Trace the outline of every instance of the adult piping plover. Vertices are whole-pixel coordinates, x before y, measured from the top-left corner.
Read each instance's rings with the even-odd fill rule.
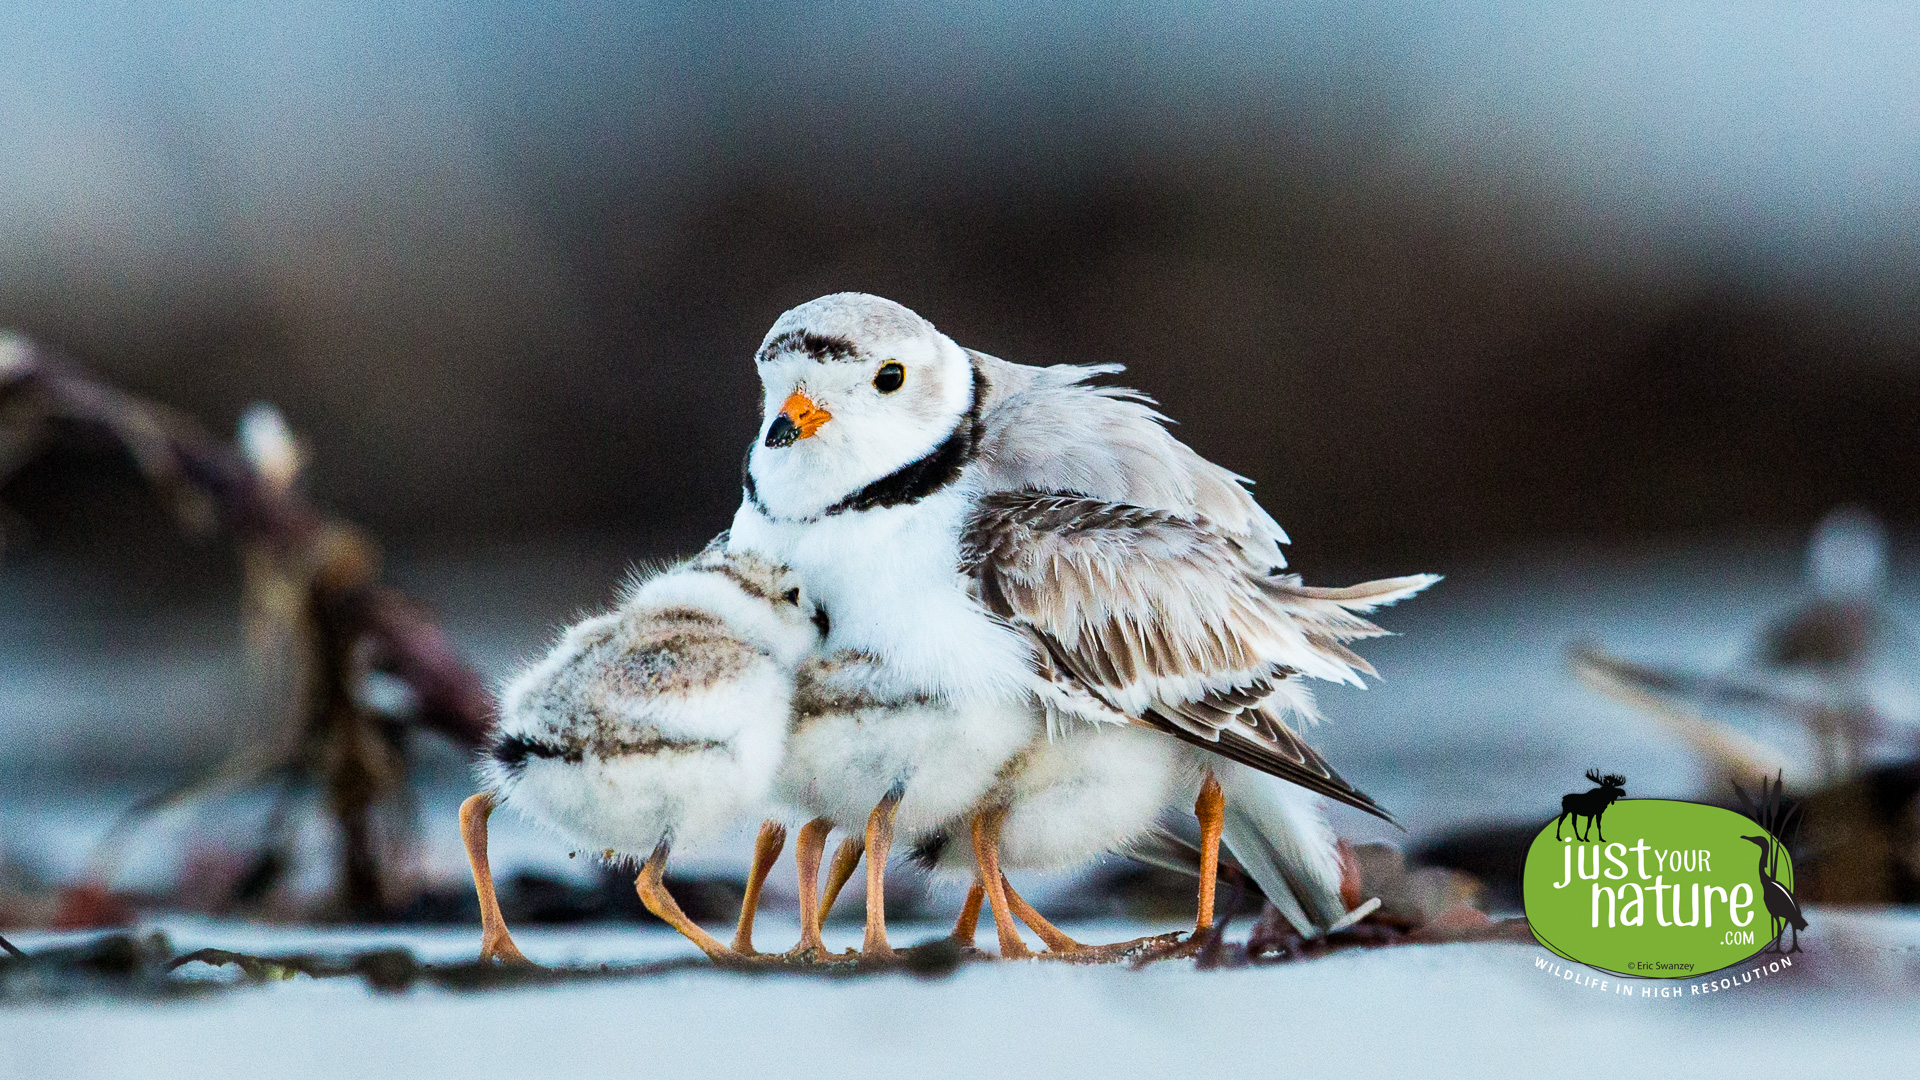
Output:
[[[578,848],[642,862],[636,885],[645,906],[719,961],[751,953],[751,925],[761,883],[784,841],[784,829],[772,820],[762,827],[734,947],[719,942],[687,918],[662,883],[668,851],[709,841],[750,814],[767,815],[774,776],[784,757],[795,667],[821,640],[813,606],[793,573],[751,554],[729,554],[718,541],[696,558],[635,583],[614,610],[571,626],[547,656],[515,679],[504,693],[500,720],[483,765],[487,789],[462,806],[461,823],[483,909],[483,957],[523,961],[500,916],[487,863],[486,822],[496,800],[553,829]]]
[[[1281,573],[1286,535],[1233,475],[1172,438],[1147,400],[1128,390],[1087,386],[1086,379],[1118,368],[1025,367],[962,348],[910,310],[879,297],[839,293],[788,311],[772,327],[755,358],[764,391],[763,427],[744,468],[744,498],[730,531],[730,550],[760,552],[795,569],[827,618],[826,651],[864,655],[876,702],[992,703],[1015,709],[1038,700],[1051,721],[1119,722],[1148,727],[1384,817],[1372,800],[1346,783],[1299,739],[1286,721],[1315,715],[1302,675],[1359,685],[1368,667],[1345,643],[1381,632],[1357,614],[1416,592],[1437,579],[1422,575],[1337,590],[1312,589]],[[1210,925],[1217,847],[1228,820],[1221,785],[1209,770],[1195,802],[1204,835],[1200,926]],[[1225,838],[1248,863],[1288,845],[1260,842],[1258,823]],[[982,884],[1004,929],[1009,906],[998,873],[985,873]],[[987,827],[975,843],[984,865],[1001,842]]]

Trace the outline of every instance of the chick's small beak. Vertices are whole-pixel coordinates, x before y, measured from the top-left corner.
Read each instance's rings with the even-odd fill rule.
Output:
[[[785,400],[779,414],[769,428],[764,444],[771,448],[786,447],[798,440],[810,437],[832,417],[827,411],[818,407],[803,393],[796,391]]]

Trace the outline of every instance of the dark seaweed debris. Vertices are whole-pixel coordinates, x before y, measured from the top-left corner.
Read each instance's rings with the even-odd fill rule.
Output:
[[[166,937],[158,933],[140,937],[124,934],[107,935],[83,943],[51,947],[27,953],[9,945],[6,956],[0,959],[0,1004],[73,998],[118,997],[149,999],[188,996],[205,991],[206,985],[170,978],[168,965],[174,953]]]
[[[403,993],[420,986],[463,992],[636,979],[696,972],[755,977],[800,976],[833,980],[897,974],[938,979],[976,962],[1000,962],[998,957],[943,935],[897,951],[890,960],[872,961],[847,952],[816,961],[795,961],[773,954],[721,965],[697,955],[639,964],[551,967],[472,960],[445,963],[423,962],[405,948],[384,948],[333,954],[259,955],[206,947],[177,955],[164,934],[109,934],[84,942],[22,952],[0,938],[0,1006],[41,1002],[105,998],[160,1000],[204,996],[304,977],[318,979],[356,978],[374,993]],[[1369,922],[1311,941],[1300,939],[1270,905],[1245,945],[1225,942],[1226,918],[1210,934],[1180,942],[1178,933],[1140,941],[1136,949],[1085,959],[1040,953],[1034,961],[1123,963],[1135,968],[1167,960],[1193,958],[1202,970],[1314,959],[1350,948],[1422,943],[1532,940],[1523,919],[1495,921],[1464,907],[1411,932]]]
[[[641,964],[549,968],[474,960],[448,963],[423,962],[407,949],[388,948],[333,955],[307,954],[264,956],[208,947],[176,955],[166,936],[156,933],[142,937],[112,933],[84,943],[23,952],[7,944],[7,955],[0,958],[0,1005],[106,997],[154,1000],[199,996],[305,976],[318,979],[359,978],[372,991],[397,994],[424,985],[457,992],[640,978],[717,969],[704,957],[686,957]],[[936,977],[951,973],[964,963],[990,957],[943,936],[901,951],[892,962],[874,963],[843,955],[815,964],[782,963],[776,958],[721,969],[731,974],[808,976],[838,978],[897,973]]]

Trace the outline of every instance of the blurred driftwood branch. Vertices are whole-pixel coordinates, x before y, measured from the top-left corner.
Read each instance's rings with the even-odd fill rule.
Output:
[[[1785,770],[1798,771],[1799,767],[1779,751],[1718,720],[1711,719],[1681,702],[1686,693],[1707,700],[1735,698],[1780,708],[1794,708],[1800,704],[1760,687],[1663,670],[1611,655],[1592,643],[1579,643],[1570,648],[1567,656],[1575,674],[1590,687],[1661,722],[1699,756],[1709,774],[1709,786],[1718,787],[1721,779],[1752,782]]]
[[[31,457],[52,430],[67,425],[105,435],[119,444],[186,530],[199,534],[225,533],[239,546],[245,566],[251,640],[258,649],[265,637],[291,675],[280,695],[277,739],[241,747],[218,773],[145,802],[123,823],[129,827],[148,814],[200,794],[279,780],[283,799],[307,784],[319,785],[342,832],[341,901],[355,918],[378,918],[390,909],[373,818],[379,803],[406,796],[403,729],[410,725],[433,730],[467,747],[484,739],[493,705],[484,680],[463,660],[423,607],[380,580],[378,548],[350,524],[323,514],[298,491],[299,452],[272,409],[250,412],[238,446],[215,438],[189,417],[105,384],[23,337],[0,334],[0,480]],[[257,896],[279,878],[287,859],[284,815],[276,809],[257,865],[236,888]],[[405,686],[408,705],[401,719],[368,706],[365,681],[380,672]],[[126,829],[118,829],[104,846],[112,852]]]
[[[65,422],[99,429],[123,445],[142,473],[190,531],[226,530],[236,541],[259,546],[289,564],[314,563],[314,599],[328,620],[374,647],[373,666],[402,680],[418,698],[417,722],[468,746],[484,739],[493,703],[483,678],[466,664],[422,606],[377,580],[369,543],[347,524],[324,516],[291,485],[270,482],[232,445],[214,437],[189,418],[98,381],[21,337],[0,338],[0,431],[26,432],[26,438],[0,439],[0,477],[31,452],[36,438],[50,423]]]

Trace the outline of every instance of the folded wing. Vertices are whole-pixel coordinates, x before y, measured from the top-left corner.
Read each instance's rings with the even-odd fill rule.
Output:
[[[1175,437],[1148,396],[1123,387],[1094,385],[1092,380],[1122,371],[1122,365],[1028,367],[969,351],[993,387],[984,415],[986,431],[982,446],[987,491],[1071,491],[1093,498],[1207,519],[1213,531],[1226,536],[1267,567],[1286,566],[1281,547],[1289,541],[1282,527],[1252,498],[1247,479],[1207,460]]]
[[[1342,780],[1286,723],[1287,712],[1309,721],[1316,716],[1302,676],[1356,684],[1374,670],[1346,644],[1386,633],[1361,614],[1421,591],[1437,578],[1424,574],[1339,589],[1311,588],[1254,560],[1244,546],[1210,528],[1208,520],[1071,495],[1025,492],[984,496],[963,539],[963,561],[988,609],[1026,631],[1034,641],[1042,669],[1070,700],[1076,694],[1120,715],[1385,818],[1374,801]]]

